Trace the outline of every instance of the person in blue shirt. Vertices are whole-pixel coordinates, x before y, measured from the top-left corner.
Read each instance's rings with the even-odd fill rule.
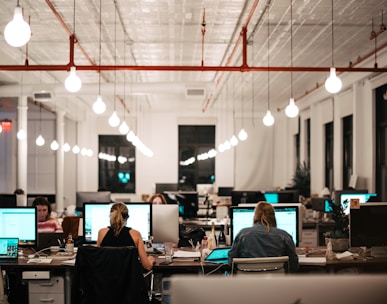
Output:
[[[290,272],[297,272],[299,267],[295,245],[292,238],[289,233],[276,227],[275,211],[273,206],[269,203],[265,202],[260,202],[255,206],[254,220],[254,224],[252,227],[244,228],[239,232],[234,241],[231,249],[228,254],[228,262],[231,267],[233,258],[247,258],[268,257],[289,256],[289,268]]]

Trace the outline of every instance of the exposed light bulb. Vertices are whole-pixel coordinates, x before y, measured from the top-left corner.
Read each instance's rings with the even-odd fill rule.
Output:
[[[225,151],[224,145],[223,144],[219,144],[218,149],[218,151],[222,153],[223,152]]]
[[[120,121],[119,117],[118,116],[116,111],[113,111],[113,112],[108,121],[110,126],[113,127],[117,127],[119,125]]]
[[[101,95],[98,95],[97,100],[94,102],[93,107],[93,111],[97,114],[103,114],[105,112],[106,108],[106,106],[102,99]]]
[[[288,117],[292,118],[297,116],[299,112],[299,110],[296,104],[295,103],[294,98],[290,98],[289,104],[287,105],[285,109],[285,113]]]
[[[73,66],[70,68],[70,72],[67,78],[66,79],[64,84],[67,91],[74,93],[79,91],[81,89],[82,83],[81,79],[80,79],[76,73],[76,68],[77,67]]]
[[[325,87],[328,92],[333,94],[337,93],[341,90],[342,86],[342,82],[340,78],[336,76],[336,69],[333,67],[331,67],[330,70],[330,76],[326,79],[325,83]]]
[[[78,154],[80,151],[80,149],[78,145],[74,145],[73,149],[72,147],[72,151],[74,154]]]
[[[247,139],[248,135],[244,129],[242,128],[239,133],[238,136],[239,140],[243,141]]]
[[[231,145],[229,141],[227,140],[226,140],[223,145],[225,149],[225,150],[229,150],[231,147]]]
[[[51,150],[55,151],[59,149],[59,145],[57,141],[55,140],[53,140],[50,146]]]
[[[20,140],[25,140],[27,136],[26,131],[25,133],[24,129],[20,129],[17,133],[17,138]]]
[[[87,154],[87,149],[86,148],[82,148],[81,151],[81,155],[86,156]]]
[[[232,146],[236,146],[238,144],[238,140],[236,136],[234,135],[233,135],[230,140],[231,141],[229,141]]]
[[[127,133],[126,139],[128,140],[126,141],[132,142],[136,136],[135,135],[133,131],[131,131],[133,130],[129,131],[129,133]]]
[[[93,155],[93,150],[89,149],[87,151],[87,155],[88,157],[92,157]]]
[[[45,144],[45,140],[41,134],[36,138],[36,142],[35,140],[37,146],[43,146]]]
[[[124,135],[128,133],[129,132],[129,128],[126,122],[124,121],[123,121],[120,126],[119,128],[119,132]]]
[[[271,126],[273,125],[275,120],[273,116],[272,115],[270,110],[267,110],[267,112],[265,116],[263,118],[263,124],[266,126]]]
[[[8,23],[5,28],[4,33],[4,37],[7,43],[11,46],[16,47],[20,47],[26,44],[30,40],[31,36],[31,29],[28,23],[24,21],[21,7],[17,6],[14,11],[13,20]]]
[[[69,152],[71,148],[69,144],[67,142],[62,146],[64,147],[62,147],[64,152]]]

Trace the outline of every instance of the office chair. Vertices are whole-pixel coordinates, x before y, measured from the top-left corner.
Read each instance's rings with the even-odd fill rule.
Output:
[[[248,258],[233,258],[232,267],[232,275],[242,275],[277,274],[283,274],[289,273],[289,256],[281,256],[279,257],[270,257]]]
[[[149,303],[152,295],[153,275],[152,271],[145,274],[139,260],[137,248],[133,246],[121,247],[107,247],[81,246],[78,249],[72,281],[71,292],[71,303],[76,304],[102,304],[111,303],[128,304],[145,304]],[[151,280],[149,287],[145,276]]]

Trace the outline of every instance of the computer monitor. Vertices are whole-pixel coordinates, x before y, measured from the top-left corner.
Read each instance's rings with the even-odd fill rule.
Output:
[[[109,217],[112,204],[108,203],[86,202],[83,207],[84,211],[83,230],[84,242],[87,244],[96,244],[98,237],[98,231],[102,228],[110,226],[110,219]],[[138,230],[141,234],[143,241],[148,240],[151,235],[152,229],[152,203],[127,203],[129,214],[129,218],[126,226]]]
[[[17,205],[17,198],[15,194],[0,194],[0,207],[16,207]]]
[[[260,201],[266,201],[265,197],[263,193],[259,191],[243,191],[237,190],[239,191],[232,191],[231,195],[232,199],[232,206],[237,206],[240,204],[257,203]]]
[[[19,239],[19,246],[37,246],[37,213],[35,207],[2,207],[0,210],[0,237],[5,238],[14,237]]]
[[[350,203],[351,199],[359,199],[359,203],[361,203],[362,204],[367,202],[371,199],[377,197],[377,194],[375,193],[371,193],[365,192],[367,193],[341,193],[340,198],[340,203],[344,208],[345,206],[344,213],[348,215],[350,212]]]
[[[232,192],[234,189],[234,187],[218,187],[218,196],[221,197],[225,197],[223,196],[230,197],[232,196]]]
[[[152,204],[152,230],[153,242],[156,243],[172,242],[177,244],[179,240],[179,206],[176,204],[167,204],[169,205],[162,204],[160,205],[156,204]]]
[[[77,211],[83,211],[83,205],[85,202],[104,203],[110,203],[111,201],[111,192],[109,191],[94,191],[85,192],[80,191],[76,192],[76,205]]]
[[[275,204],[273,206],[275,210],[275,216],[277,224],[277,227],[286,231],[291,235],[296,247],[301,240],[302,230],[302,221],[301,204]],[[233,241],[240,230],[244,228],[253,226],[253,222],[254,216],[255,206],[232,206],[230,211],[231,215],[231,240]]]
[[[278,203],[298,203],[299,201],[299,190],[297,189],[290,189],[286,190],[282,190],[278,192]]]
[[[214,185],[212,184],[197,184],[196,187],[196,192],[197,192],[199,196],[205,196],[209,194],[213,194],[214,192]]]
[[[29,193],[31,194],[27,194],[27,206],[32,206],[33,202],[36,198],[37,197],[44,197],[50,202],[48,203],[54,204],[56,201],[56,195],[54,194],[49,194],[43,193],[41,194],[37,193],[33,194]]]
[[[265,200],[269,203],[274,204],[279,202],[279,195],[278,191],[265,191],[264,194]]]
[[[184,191],[180,191],[176,192],[164,192],[164,195],[166,199],[168,204],[177,204],[179,207],[179,215],[185,219],[189,219],[196,218],[199,207],[199,203],[198,194],[197,192]]]
[[[361,204],[359,209],[352,208],[350,211],[349,221],[350,235],[350,247],[366,247],[370,248],[375,247],[382,247],[387,246],[387,203],[378,202],[372,203],[371,202],[366,204]]]
[[[178,183],[156,183],[155,186],[155,193],[162,193],[168,191],[178,191]]]

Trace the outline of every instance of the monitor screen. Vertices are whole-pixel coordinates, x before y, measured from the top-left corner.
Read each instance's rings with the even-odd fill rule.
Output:
[[[153,242],[156,243],[173,242],[177,244],[179,240],[179,214],[178,205],[176,204],[164,205],[166,204],[157,205],[159,204],[152,204],[152,230]]]
[[[300,204],[282,204],[278,205],[274,205],[277,227],[286,231],[291,235],[296,246],[298,246],[301,239],[302,227],[302,223],[301,208]],[[248,206],[236,207],[232,206],[231,209],[231,240],[233,241],[240,230],[244,228],[253,226],[253,222],[255,206]]]
[[[278,202],[281,203],[298,203],[299,201],[299,190],[295,189],[291,189],[293,190],[282,190],[278,192]]]
[[[196,192],[185,192],[181,191],[179,192],[164,192],[164,195],[166,199],[168,204],[177,204],[179,207],[179,216],[184,217],[182,218],[189,219],[196,218],[199,207],[199,202],[198,193]]]
[[[111,203],[100,203],[94,202],[92,203],[84,203],[84,207],[83,234],[85,243],[94,244],[97,242],[98,236],[98,231],[102,228],[110,226],[110,209],[112,205]],[[127,222],[127,226],[139,231],[144,241],[148,240],[151,235],[152,229],[152,204],[148,203],[126,203],[129,211],[129,218]]]
[[[266,191],[265,193],[264,191],[264,196],[266,201],[272,204],[280,202],[279,201],[279,195],[277,191]]]
[[[344,208],[344,213],[348,215],[350,212],[350,203],[351,199],[359,199],[360,204],[368,202],[371,199],[377,197],[377,194],[375,193],[342,193],[340,196],[340,202],[341,204]]]
[[[37,242],[37,215],[36,208],[32,207],[5,207],[0,209],[0,237],[6,238],[11,237],[19,238],[19,245],[24,246],[36,246]]]
[[[56,195],[54,194],[27,194],[27,206],[32,206],[33,202],[36,198],[37,197],[44,197],[52,204],[54,204],[56,201]]]
[[[263,193],[259,191],[232,191],[232,206],[237,206],[240,204],[257,203],[260,201],[265,201],[266,199]]]
[[[156,183],[155,186],[155,193],[162,193],[168,191],[178,191],[178,184],[176,183]]]
[[[218,196],[224,196],[231,197],[232,193],[232,191],[235,189],[232,187],[218,187]]]
[[[76,192],[76,206],[79,212],[80,211],[81,211],[85,202],[109,203],[111,202],[111,193],[108,191],[104,191],[86,192],[82,192],[78,191],[80,192]]]
[[[0,207],[16,207],[17,205],[17,198],[15,194],[0,194]]]
[[[387,246],[387,203],[377,202],[379,203],[373,203],[361,204],[359,209],[351,209],[349,218],[350,236],[350,247],[378,247]]]

